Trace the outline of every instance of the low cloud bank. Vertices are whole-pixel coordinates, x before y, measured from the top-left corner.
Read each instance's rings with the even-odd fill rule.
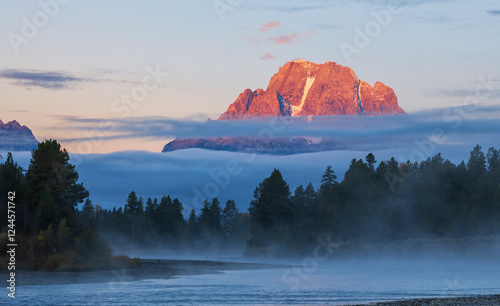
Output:
[[[392,137],[403,139],[411,139],[426,135],[430,137],[434,134],[446,136],[439,142],[455,143],[461,139],[484,137],[491,139],[498,137],[500,129],[500,106],[489,106],[467,105],[453,108],[419,112],[408,115],[371,117],[361,116],[330,117],[326,116],[262,118],[258,120],[242,120],[226,121],[210,120],[206,121],[192,120],[182,120],[160,117],[147,117],[103,120],[103,119],[71,117],[61,117],[62,123],[58,129],[66,130],[81,131],[83,137],[74,137],[60,140],[67,142],[76,142],[88,140],[90,136],[101,140],[132,139],[143,139],[202,138],[225,137],[325,137],[343,139],[361,140]]]

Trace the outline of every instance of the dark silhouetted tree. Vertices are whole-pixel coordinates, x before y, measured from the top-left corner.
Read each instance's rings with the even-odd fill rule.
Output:
[[[239,212],[236,206],[236,202],[232,200],[228,200],[222,212],[222,216],[221,218],[222,224],[222,228],[224,235],[225,239],[229,240],[236,230],[236,219]]]
[[[29,205],[28,209],[33,215],[37,210],[41,199],[47,187],[52,195],[57,208],[57,213],[53,217],[51,223],[55,229],[59,224],[59,220],[67,219],[69,227],[74,227],[76,207],[89,195],[88,191],[84,188],[82,183],[78,183],[79,177],[74,165],[69,162],[70,158],[68,153],[65,149],[61,149],[60,144],[54,140],[46,140],[38,145],[38,147],[32,151],[30,164],[26,175],[28,200]]]
[[[374,155],[371,153],[369,153],[366,157],[366,161],[369,169],[372,174],[375,173],[375,168],[374,166],[377,162]]]
[[[16,203],[16,227],[19,229],[25,230],[25,221],[28,214],[28,208],[26,204],[26,184],[23,170],[14,160],[11,152],[8,152],[5,162],[0,165],[0,195],[0,216],[7,216],[8,202],[8,198],[7,196],[9,192],[15,192],[15,199],[14,203]],[[7,224],[7,217],[0,218],[0,229],[4,228]]]
[[[217,237],[222,236],[222,224],[221,215],[222,211],[219,200],[213,197],[212,202],[205,200],[202,208],[200,218],[199,218],[201,226],[207,230],[212,236]]]
[[[270,176],[262,181],[254,192],[254,198],[250,204],[249,212],[254,225],[252,228],[252,237],[249,241],[249,246],[258,248],[264,247],[275,242],[280,241],[292,246],[291,228],[294,217],[294,211],[289,185],[285,182],[279,170],[275,169]]]
[[[95,226],[96,212],[96,210],[93,204],[89,198],[87,198],[83,206],[82,210],[82,214],[84,221],[90,228],[94,228]]]

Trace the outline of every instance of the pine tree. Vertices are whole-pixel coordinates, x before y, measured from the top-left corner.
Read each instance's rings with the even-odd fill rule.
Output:
[[[188,224],[191,225],[195,224],[197,222],[197,218],[196,213],[194,208],[193,208],[190,213],[190,214],[188,218]]]
[[[470,157],[467,163],[467,166],[471,180],[473,181],[479,179],[482,175],[486,173],[486,158],[482,150],[480,145],[477,145],[470,153]]]
[[[146,202],[146,206],[145,210],[147,215],[150,217],[156,212],[157,208],[157,198],[153,203],[153,200],[149,197]]]
[[[183,209],[182,203],[176,198],[167,205],[166,221],[168,225],[168,232],[170,236],[176,239],[180,239],[184,231],[185,221],[182,213]]]
[[[311,182],[307,185],[307,186],[305,190],[305,200],[306,198],[307,208],[308,206],[310,210],[313,210],[317,203],[316,204],[316,199],[317,195],[315,190]]]
[[[9,192],[15,192],[16,212],[17,210],[16,219],[16,224],[19,229],[25,230],[25,220],[28,212],[25,194],[26,182],[23,170],[14,160],[11,152],[8,151],[6,161],[2,164],[0,164],[0,194],[5,196],[0,196],[0,216],[7,216],[8,202],[7,196]],[[0,218],[0,229],[7,225],[7,217],[3,218]]]
[[[337,177],[332,169],[332,166],[327,166],[327,167],[321,181],[323,186],[333,187],[333,185],[337,184]]]
[[[500,180],[500,150],[494,149],[496,148],[490,147],[487,154],[488,170],[491,180],[497,182],[497,184]]]
[[[222,228],[226,239],[230,239],[230,238],[235,231],[235,221],[239,212],[236,206],[235,201],[231,200],[228,200],[222,213]]]
[[[205,226],[209,226],[210,220],[210,209],[211,203],[207,200],[209,199],[205,199],[202,206],[200,215],[199,220],[200,224],[204,225]]]
[[[201,214],[199,219],[202,226],[214,236],[220,236],[222,233],[222,226],[221,215],[222,211],[219,200],[217,198],[213,198],[211,203],[206,199],[201,210]]]
[[[133,190],[128,196],[124,208],[124,216],[129,226],[126,232],[129,232],[130,236],[134,241],[138,241],[142,239],[141,232],[141,222],[143,210],[143,203],[142,197],[138,199],[136,194]]]
[[[43,193],[39,202],[37,206],[37,210],[35,213],[35,217],[34,222],[35,228],[44,229],[48,228],[52,224],[59,224],[59,214],[58,209],[56,204],[50,187],[46,185]]]
[[[371,153],[369,153],[366,157],[366,161],[370,170],[370,171],[373,175],[375,172],[375,168],[374,166],[377,162],[374,155]]]
[[[193,243],[196,239],[196,238],[200,236],[199,222],[196,213],[195,209],[192,209],[189,215],[187,223],[187,228],[186,232],[188,241],[189,242]]]
[[[220,235],[222,232],[222,224],[221,219],[222,209],[220,206],[220,202],[217,197],[216,198],[212,199],[212,201],[209,212],[210,212],[210,216],[211,220],[210,225],[212,232],[215,235]]]
[[[139,201],[135,192],[133,191],[128,195],[124,208],[124,213],[126,214],[133,215],[137,213],[138,211],[139,205]]]
[[[322,182],[317,195],[317,206],[315,219],[316,221],[316,229],[323,234],[332,232],[334,230],[336,222],[338,205],[339,204],[338,197],[339,185],[337,181],[337,177],[333,171],[331,166],[328,166],[323,174],[321,182]]]
[[[74,227],[74,223],[76,208],[89,195],[88,191],[84,188],[82,183],[78,183],[79,177],[74,165],[69,163],[70,158],[68,153],[65,149],[61,149],[60,144],[54,140],[46,140],[38,145],[32,152],[30,164],[26,176],[29,214],[33,216],[37,210],[41,199],[47,187],[50,191],[57,207],[58,216],[52,224],[54,228],[57,228],[60,219],[67,219],[69,226]]]
[[[250,247],[261,247],[273,243],[273,241],[280,241],[291,244],[291,228],[294,217],[294,210],[289,187],[279,170],[275,169],[269,177],[264,179],[254,191],[254,199],[251,201],[249,211],[253,223],[252,232],[252,237],[249,242]]]
[[[88,197],[83,205],[82,214],[85,222],[90,228],[94,228],[95,224],[96,211],[94,206],[90,199]]]

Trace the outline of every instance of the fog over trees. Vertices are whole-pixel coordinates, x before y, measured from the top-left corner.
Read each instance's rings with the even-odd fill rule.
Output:
[[[340,183],[331,165],[326,167],[319,188],[315,189],[311,183],[306,182],[292,191],[280,171],[276,169],[256,187],[247,212],[239,212],[233,200],[228,200],[223,206],[218,198],[206,199],[199,211],[191,210],[187,219],[183,218],[183,207],[179,200],[165,196],[159,200],[148,198],[145,202],[131,191],[123,207],[111,210],[98,209],[95,214],[96,227],[105,235],[122,235],[125,240],[145,246],[163,245],[168,250],[222,250],[234,247],[246,248],[245,255],[280,255],[308,252],[319,237],[329,236],[331,240],[341,243],[385,243],[407,239],[450,238],[476,237],[500,234],[500,158],[498,149],[490,148],[485,155],[479,144],[471,152],[467,162],[454,164],[439,154],[419,163],[409,161],[400,163],[394,159],[378,162],[373,154],[368,154],[364,160],[354,158]]]
[[[106,242],[93,228],[95,224],[95,209],[88,197],[89,193],[82,184],[78,182],[79,177],[74,165],[70,163],[69,153],[54,140],[46,140],[38,145],[32,152],[31,160],[27,171],[21,168],[13,159],[12,154],[8,153],[5,162],[0,165],[0,203],[2,214],[6,218],[1,218],[0,224],[2,231],[0,237],[0,246],[1,250],[0,262],[7,262],[7,243],[8,233],[13,234],[17,247],[17,264],[21,268],[51,270],[58,269],[64,270],[103,269],[136,265],[138,263],[123,257],[118,258],[112,256],[112,251]],[[85,201],[83,211],[78,211],[77,206]],[[10,209],[12,218],[7,219],[7,209]]]
[[[133,191],[112,209],[104,209],[91,201],[73,166],[69,162],[68,154],[54,141],[45,141],[33,153],[32,161],[26,172],[15,163],[10,153],[1,167],[1,193],[16,189],[18,196],[18,228],[22,235],[37,235],[44,238],[44,246],[31,242],[32,249],[25,253],[34,260],[41,254],[58,254],[68,247],[73,251],[87,252],[85,248],[79,249],[79,245],[96,243],[103,237],[112,244],[148,249],[197,252],[238,250],[246,255],[288,255],[308,253],[316,245],[319,237],[326,237],[346,248],[368,243],[381,244],[419,239],[458,239],[500,235],[500,151],[491,147],[485,153],[479,145],[473,148],[467,161],[455,164],[438,154],[420,162],[399,162],[394,158],[379,162],[371,152],[364,160],[352,159],[342,181],[338,181],[334,165],[326,167],[318,189],[307,181],[292,191],[281,172],[276,169],[256,187],[247,212],[239,211],[234,200],[206,199],[200,209],[184,212],[183,203],[166,195],[161,198],[142,198]],[[1,210],[6,211],[6,200],[1,198]],[[61,243],[69,235],[73,242]],[[2,228],[6,229],[6,220],[0,220]],[[107,249],[106,243],[99,242],[102,248]],[[82,210],[76,209],[83,202]]]

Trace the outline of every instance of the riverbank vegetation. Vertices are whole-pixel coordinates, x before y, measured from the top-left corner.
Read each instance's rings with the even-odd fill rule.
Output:
[[[74,165],[70,164],[69,153],[54,140],[46,140],[38,145],[36,149],[32,151],[31,161],[27,170],[22,169],[13,159],[12,154],[8,154],[4,163],[0,165],[0,206],[4,217],[0,221],[0,246],[1,260],[5,262],[1,267],[7,267],[7,243],[16,243],[16,266],[20,268],[42,270],[73,270],[106,269],[120,267],[131,267],[138,266],[141,262],[122,256],[113,256],[112,250],[104,239],[91,227],[87,224],[83,215],[78,212],[77,206],[90,196],[83,184],[78,182],[79,177]],[[9,205],[13,216],[13,219],[7,219],[7,209]],[[12,196],[8,198],[9,191]]]
[[[276,169],[255,188],[253,200],[249,204],[248,212],[239,212],[233,200],[227,200],[223,206],[218,198],[206,199],[200,211],[191,210],[188,218],[183,218],[184,210],[182,202],[167,195],[159,199],[143,199],[131,191],[123,206],[109,210],[99,208],[89,215],[92,225],[113,240],[139,245],[142,249],[161,245],[164,249],[179,251],[198,251],[236,249],[245,249],[245,255],[289,255],[306,253],[318,246],[318,239],[336,242],[338,253],[364,249],[368,250],[375,245],[392,245],[399,249],[404,248],[417,249],[422,245],[450,244],[451,249],[460,249],[461,240],[473,244],[480,241],[494,241],[500,233],[500,155],[498,149],[490,148],[485,155],[480,146],[476,146],[471,152],[468,161],[454,164],[439,154],[420,162],[399,162],[394,159],[378,162],[373,154],[368,154],[364,160],[353,158],[342,181],[338,180],[332,166],[327,167],[321,179],[321,184],[317,190],[311,183],[298,186],[293,193],[280,171]]]

